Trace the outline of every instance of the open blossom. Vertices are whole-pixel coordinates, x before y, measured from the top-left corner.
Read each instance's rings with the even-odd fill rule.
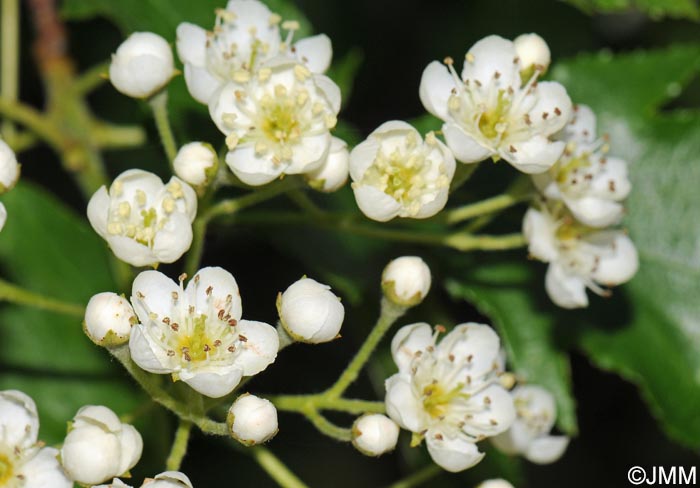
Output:
[[[226,9],[216,10],[216,23],[211,33],[191,23],[181,23],[177,29],[177,46],[178,54],[184,65],[185,80],[191,95],[201,103],[207,103],[220,86],[236,79],[243,72],[254,72],[266,61],[278,55],[285,55],[306,65],[309,70],[316,73],[323,73],[328,69],[332,56],[331,40],[323,34],[306,38],[292,44],[294,31],[298,28],[298,22],[282,22],[282,29],[289,30],[289,35],[283,40],[280,33],[281,16],[273,13],[262,3],[256,0],[229,0]]]
[[[15,390],[0,391],[0,486],[11,488],[70,488],[74,485],[65,475],[57,459],[58,451],[51,447],[42,447],[43,443],[38,442],[39,421],[35,403],[31,398],[22,392]]]
[[[442,129],[447,143],[457,159],[465,163],[473,163],[491,157],[495,160],[504,159],[524,173],[540,173],[551,167],[560,157],[565,147],[565,142],[549,139],[568,122],[572,108],[571,100],[562,85],[555,82],[536,82],[541,70],[536,68],[531,77],[524,79],[521,75],[527,67],[523,65],[513,42],[493,35],[476,42],[466,54],[461,77],[456,73],[451,58],[446,59],[447,67],[436,61],[428,65],[423,74],[420,86],[420,97],[426,110],[445,122]]]
[[[579,308],[588,306],[587,287],[602,296],[608,296],[610,292],[602,286],[610,287],[625,283],[633,277],[638,268],[638,254],[631,240],[624,231],[613,229],[597,229],[586,226],[578,222],[567,213],[555,212],[544,205],[541,210],[530,208],[526,213],[523,224],[523,233],[529,245],[529,251],[532,256],[549,264],[545,282],[547,293],[554,303],[564,308]]]
[[[414,440],[425,438],[430,455],[436,463],[448,471],[458,472],[477,464],[484,456],[478,449],[476,442],[506,431],[512,424],[515,414],[512,398],[500,384],[498,378],[502,370],[499,338],[491,328],[485,325],[470,323],[458,325],[437,344],[437,335],[445,329],[437,326],[435,333],[428,324],[418,323],[402,327],[392,340],[391,351],[400,372],[386,380],[386,413],[402,427],[414,433]]]
[[[445,206],[456,165],[454,157],[448,148],[431,133],[427,135],[424,141],[416,129],[403,121],[390,121],[383,124],[369,135],[367,139],[353,149],[350,155],[350,174],[353,181],[352,186],[359,209],[371,219],[384,222],[396,217],[425,218],[435,215]]]
[[[107,407],[90,405],[81,408],[76,414],[69,426],[69,430],[61,449],[61,462],[66,473],[72,480],[85,485],[101,483],[113,477],[123,475],[136,465],[141,456],[143,445],[141,435],[133,426],[121,422],[116,414]]]
[[[548,464],[557,460],[561,457],[569,443],[569,438],[565,436],[554,436],[550,434],[557,417],[555,400],[550,392],[541,387],[533,385],[523,385],[517,387],[511,392],[516,410],[516,419],[509,430],[493,438],[492,441],[498,449],[508,454],[520,454],[530,461],[539,464]]]
[[[265,184],[284,174],[298,174],[311,172],[323,165],[330,151],[332,142],[330,130],[335,127],[341,101],[340,90],[335,83],[323,75],[314,74],[303,64],[285,57],[277,57],[267,62],[255,73],[242,72],[237,80],[221,87],[212,97],[209,104],[210,114],[220,130],[227,136],[226,141],[229,151],[226,157],[226,163],[238,178],[250,185],[260,185]]]
[[[592,110],[584,105],[579,105],[574,110],[572,119],[556,138],[566,143],[566,149],[557,163],[547,172],[533,176],[534,183],[547,198],[563,201],[575,217],[584,224],[595,227],[603,227],[618,223],[623,216],[624,208],[621,202],[629,195],[631,184],[628,178],[627,164],[624,160],[606,155],[607,146],[602,139],[596,139],[596,118]]]
[[[241,319],[242,307],[238,286],[232,275],[219,267],[207,267],[197,272],[185,288],[183,284],[185,276],[181,276],[179,285],[160,272],[146,271],[139,274],[133,282],[131,301],[140,323],[132,328],[129,345],[132,358],[137,365],[151,373],[172,375],[173,380],[181,380],[197,391],[209,397],[221,397],[231,392],[243,377],[257,374],[274,361],[279,347],[277,330],[265,323]]]
[[[16,158],[14,151],[0,138],[0,194],[4,193],[14,187],[19,178],[20,172],[20,166]]]
[[[178,259],[189,249],[192,239],[192,222],[196,214],[197,206],[197,198],[193,189],[177,177],[173,177],[166,185],[155,174],[133,168],[124,172],[116,178],[108,190],[104,185],[93,195],[88,204],[87,212],[89,221],[97,233],[106,240],[111,249],[119,259],[135,266],[145,266],[160,263],[172,263]]]

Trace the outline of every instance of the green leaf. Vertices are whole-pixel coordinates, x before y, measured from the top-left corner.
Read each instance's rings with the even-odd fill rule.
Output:
[[[644,396],[671,436],[695,448],[700,447],[700,417],[696,408],[700,403],[700,263],[698,240],[700,233],[700,201],[697,197],[697,183],[700,179],[700,112],[693,110],[659,111],[662,104],[678,94],[700,67],[700,45],[674,47],[647,53],[640,52],[612,57],[608,55],[587,55],[563,64],[553,71],[554,77],[565,83],[574,101],[589,104],[599,115],[599,132],[608,131],[611,136],[612,154],[629,160],[633,190],[628,202],[629,216],[624,221],[640,253],[640,270],[637,276],[598,313],[585,315],[578,332],[580,345],[599,366],[618,373],[639,385]],[[606,329],[600,326],[602,320],[610,324]]]
[[[700,19],[700,9],[694,0],[565,0],[588,14],[605,13],[620,13],[637,10],[641,11],[653,18],[658,19],[665,17],[678,18],[683,18],[695,20]]]
[[[51,443],[60,441],[65,434],[65,424],[83,404],[98,403],[109,406],[121,414],[133,409],[144,398],[124,381],[125,375],[111,364],[107,352],[91,343],[83,333],[80,318],[3,303],[0,309],[0,387],[21,389],[34,398],[41,414],[42,438]],[[104,243],[85,222],[53,197],[39,188],[23,183],[4,196],[2,200],[8,211],[8,220],[0,236],[0,259],[4,279],[37,293],[76,304],[85,304],[94,293],[116,289],[111,276],[107,251]]]
[[[476,266],[467,266],[459,272],[459,279],[450,280],[446,286],[453,297],[467,300],[491,319],[501,335],[512,369],[520,379],[545,387],[555,396],[558,408],[558,426],[565,432],[572,435],[577,431],[574,401],[571,386],[568,357],[555,342],[555,320],[551,314],[543,313],[540,302],[526,290],[532,289],[532,282],[543,286],[541,278],[535,279],[532,267],[522,261],[510,262],[501,260],[496,261],[483,260]]]

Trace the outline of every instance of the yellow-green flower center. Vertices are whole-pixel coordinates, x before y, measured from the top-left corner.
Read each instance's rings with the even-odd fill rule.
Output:
[[[461,392],[463,386],[461,383],[451,390],[446,390],[438,383],[432,383],[423,389],[423,408],[432,418],[439,418],[443,417],[447,414],[450,403],[457,398],[469,399],[469,395]]]
[[[5,454],[0,454],[0,486],[6,486],[8,482],[13,476],[13,465]]]
[[[511,107],[511,98],[507,96],[506,90],[500,89],[498,93],[496,105],[482,113],[478,123],[479,129],[484,136],[489,139],[493,139],[503,133],[507,127],[507,116]]]

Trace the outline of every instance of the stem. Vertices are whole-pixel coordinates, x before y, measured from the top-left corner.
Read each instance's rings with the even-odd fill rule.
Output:
[[[188,405],[183,404],[175,399],[160,387],[158,377],[143,370],[135,364],[131,358],[128,343],[120,346],[109,348],[110,353],[119,361],[134,379],[146,392],[153,400],[172,412],[177,415],[180,419],[188,421],[195,425],[207,434],[229,437],[229,431],[226,423],[218,422],[201,415],[194,414]]]
[[[438,475],[442,472],[441,468],[435,464],[431,464],[410,475],[403,479],[392,484],[387,488],[412,488],[420,485]]]
[[[181,420],[176,431],[174,440],[172,445],[171,450],[166,462],[166,471],[179,471],[184,457],[187,451],[188,444],[192,426],[192,422]]]
[[[339,427],[331,422],[322,415],[315,409],[311,408],[305,410],[303,413],[320,432],[339,441],[348,442],[352,441],[352,434],[351,429]]]
[[[167,89],[165,89],[152,97],[149,102],[152,108],[157,129],[168,160],[171,165],[177,154],[177,146],[168,115],[167,107],[168,97]]]
[[[95,122],[92,128],[92,137],[96,145],[102,148],[128,148],[142,145],[146,140],[146,135],[142,128],[133,126],[120,126],[99,122]]]
[[[189,276],[194,276],[199,267],[202,257],[205,238],[207,224],[207,220],[204,218],[196,218],[193,224],[193,239],[190,249],[187,254],[185,262],[185,272]]]
[[[311,215],[322,216],[326,213],[316,205],[307,194],[306,192],[297,189],[289,192],[288,196],[299,208],[303,210],[307,213]]]
[[[524,237],[521,233],[506,234],[501,236],[481,235],[473,235],[465,233],[458,233],[448,237],[445,241],[446,245],[463,252],[476,250],[487,251],[497,251],[514,249],[524,247],[527,243]]]
[[[23,125],[52,146],[59,150],[63,143],[63,137],[60,131],[52,122],[40,112],[31,106],[15,101],[0,97],[0,114],[18,123]]]
[[[320,410],[331,410],[343,412],[351,414],[374,413],[385,413],[385,407],[384,402],[362,400],[341,398],[331,398],[325,394],[313,394],[311,395],[294,395],[264,396],[273,402],[278,410],[297,412],[302,412],[306,409],[313,408]]]
[[[455,224],[472,218],[499,211],[521,202],[527,200],[531,197],[532,186],[529,180],[525,178],[518,178],[504,194],[493,197],[457,208],[451,210],[446,213],[446,222],[449,224]]]
[[[84,318],[84,307],[80,305],[64,302],[64,301],[44,296],[40,294],[26,290],[16,285],[0,280],[0,301],[6,301],[20,305],[24,305],[36,308]]]
[[[18,96],[18,81],[19,75],[18,68],[19,32],[19,0],[2,0],[0,32],[1,37],[0,66],[0,96],[7,101],[13,102],[17,100]],[[15,134],[15,129],[11,121],[4,120],[2,126],[2,132],[5,138],[14,140]]]
[[[342,394],[357,378],[360,371],[367,361],[385,334],[394,322],[406,312],[407,308],[396,304],[383,297],[381,303],[381,311],[379,319],[358,352],[338,379],[325,393],[330,399],[339,398]]]
[[[286,192],[298,186],[299,182],[292,178],[285,178],[285,179],[272,184],[264,188],[233,199],[224,200],[219,202],[211,207],[201,216],[206,223],[220,216],[234,214],[240,210],[257,204],[270,199],[278,195]]]
[[[74,87],[75,91],[81,95],[86,95],[88,94],[108,80],[108,73],[111,60],[107,60],[90,68],[84,72],[76,79]]]
[[[257,446],[249,449],[249,451],[260,466],[283,488],[307,488],[307,486],[276,457],[273,453],[263,446]]]

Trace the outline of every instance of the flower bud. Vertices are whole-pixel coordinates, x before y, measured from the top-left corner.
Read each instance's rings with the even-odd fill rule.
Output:
[[[339,138],[333,137],[331,145],[330,151],[324,163],[318,168],[306,174],[306,178],[310,186],[315,189],[322,192],[329,193],[334,192],[341,188],[347,181],[349,174],[349,152],[347,148],[347,144]]]
[[[191,142],[181,147],[178,152],[173,162],[175,174],[184,181],[196,187],[206,186],[216,174],[218,167],[218,158],[216,153],[210,144],[199,142]]]
[[[274,405],[268,400],[249,394],[243,394],[237,398],[230,408],[227,417],[227,423],[233,437],[242,444],[249,446],[266,442],[276,435],[278,428],[277,411]]]
[[[283,327],[291,337],[298,341],[310,343],[321,343],[331,341],[337,337],[343,322],[345,311],[339,297],[332,293],[329,286],[319,283],[311,278],[302,278],[291,285],[285,292],[278,296],[278,310]]]
[[[132,488],[131,486],[126,484],[118,478],[114,478],[111,483],[98,485],[93,486],[92,488]]]
[[[15,154],[9,146],[4,141],[0,140],[0,194],[4,193],[13,188],[19,178],[20,170],[20,166],[17,161]]]
[[[523,34],[517,37],[514,41],[514,46],[522,67],[521,76],[523,83],[527,83],[536,69],[544,73],[549,67],[551,60],[551,56],[549,48],[543,38],[536,34],[532,33],[530,34]]]
[[[85,314],[84,330],[87,335],[95,344],[108,347],[115,346],[128,342],[132,326],[137,320],[133,309],[128,300],[123,297],[111,292],[104,292],[93,296],[88,303]]]
[[[410,256],[404,256],[393,260],[385,268],[382,275],[382,288],[386,297],[395,304],[406,307],[418,305],[426,297],[431,285],[431,277],[430,270],[427,265],[420,257]]]
[[[2,230],[5,224],[7,217],[7,212],[5,206],[0,201],[0,231]]]
[[[356,449],[368,456],[379,456],[394,449],[398,441],[399,429],[398,425],[386,416],[381,414],[367,414],[358,418],[355,422],[352,429],[352,442]]]
[[[153,479],[146,479],[140,488],[193,488],[191,481],[184,473],[177,471],[167,471],[155,476]]]
[[[503,479],[494,479],[490,480],[487,480],[480,484],[477,488],[514,488],[512,484],[507,481]]]
[[[85,406],[80,409],[69,426],[69,430],[60,453],[61,462],[65,472],[69,478],[81,484],[92,485],[102,483],[109,479],[125,474],[139,461],[143,447],[142,438],[133,426],[121,423],[116,414],[105,406]]]
[[[118,91],[128,96],[136,98],[147,98],[165,86],[174,74],[174,65],[172,51],[167,41],[160,36],[150,32],[135,32],[124,41],[113,55],[109,70],[110,81]]]

